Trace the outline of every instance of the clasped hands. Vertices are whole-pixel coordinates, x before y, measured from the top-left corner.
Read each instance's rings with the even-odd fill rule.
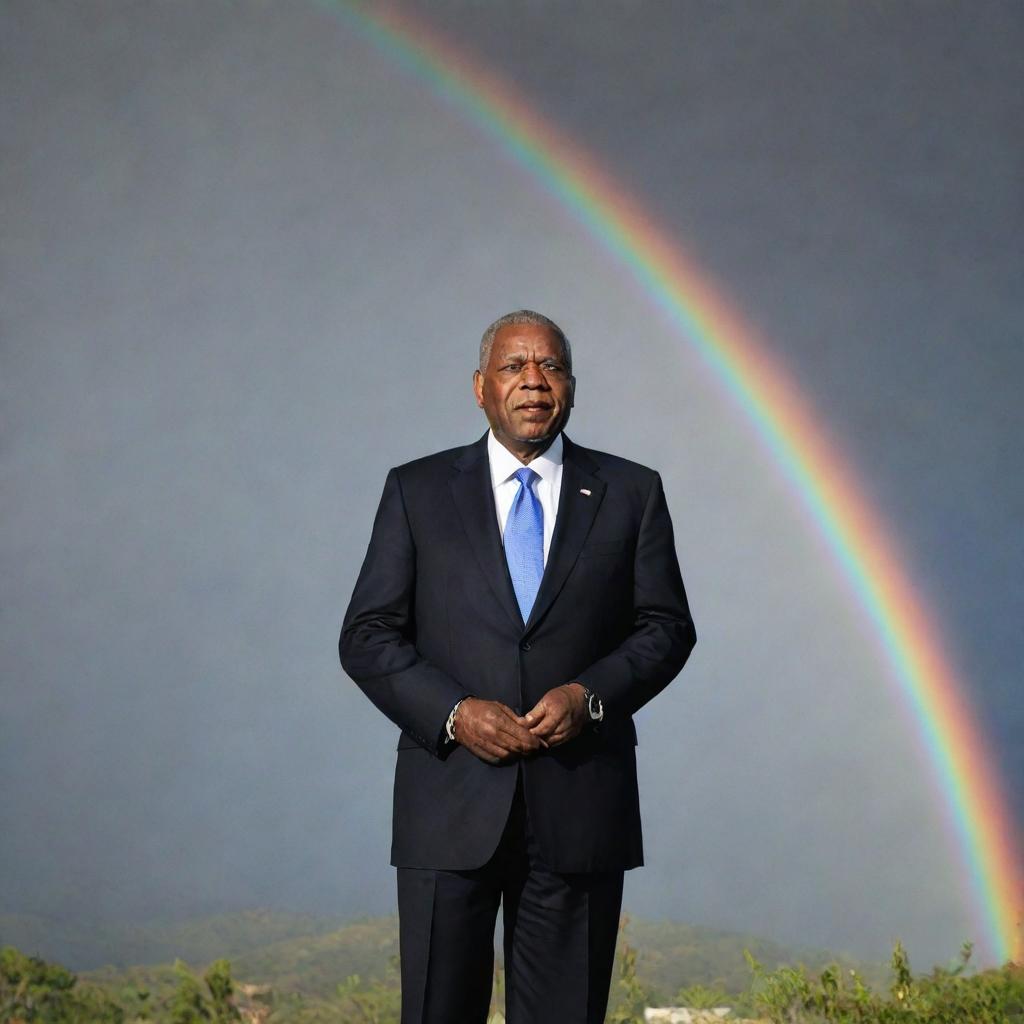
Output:
[[[454,728],[455,740],[480,759],[492,764],[502,764],[566,742],[579,734],[588,720],[582,683],[573,682],[550,689],[526,715],[520,716],[502,702],[469,697],[459,705]]]

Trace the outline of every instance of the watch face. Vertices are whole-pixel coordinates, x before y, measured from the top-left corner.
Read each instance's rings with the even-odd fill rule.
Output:
[[[588,708],[589,714],[592,720],[600,720],[603,716],[603,707],[600,699],[596,694],[590,693],[588,701]]]

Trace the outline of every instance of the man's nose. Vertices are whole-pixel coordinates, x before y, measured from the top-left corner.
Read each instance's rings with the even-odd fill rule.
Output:
[[[543,388],[547,386],[547,382],[545,377],[536,361],[528,360],[523,367],[521,381],[521,386],[533,388]]]

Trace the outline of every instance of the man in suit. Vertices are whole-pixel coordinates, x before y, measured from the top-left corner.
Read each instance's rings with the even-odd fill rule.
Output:
[[[675,678],[696,642],[660,478],[654,471],[617,457],[579,447],[562,433],[576,397],[569,342],[559,327],[541,314],[522,309],[496,320],[483,335],[473,390],[491,428],[477,443],[422,458],[390,471],[339,642],[343,668],[400,730],[394,790],[392,862],[398,869],[403,1024],[484,1024],[490,1000],[496,910],[503,904],[508,1024],[600,1024],[605,1018],[625,870],[643,863],[632,714]],[[612,416],[630,414],[610,400]]]

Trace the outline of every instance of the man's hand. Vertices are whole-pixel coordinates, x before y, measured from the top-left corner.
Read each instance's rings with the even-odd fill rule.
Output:
[[[511,708],[500,702],[468,697],[460,704],[455,718],[454,733],[456,741],[480,759],[492,764],[500,764],[513,760],[517,757],[535,753],[547,744],[542,737],[532,734],[527,725],[526,719],[517,716]]]
[[[547,746],[556,746],[566,742],[579,734],[590,719],[585,704],[585,691],[582,684],[574,682],[550,689],[524,718],[532,735],[544,741]]]

